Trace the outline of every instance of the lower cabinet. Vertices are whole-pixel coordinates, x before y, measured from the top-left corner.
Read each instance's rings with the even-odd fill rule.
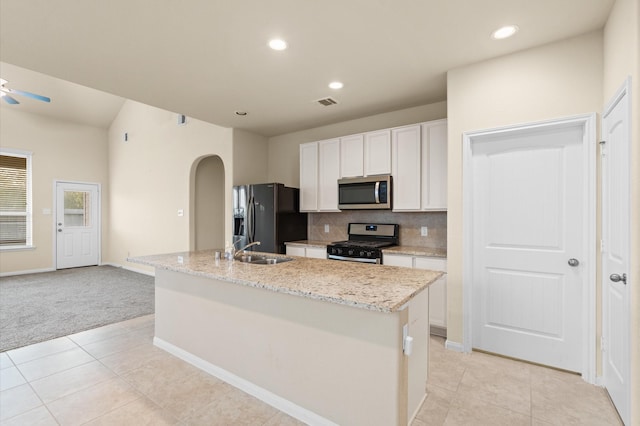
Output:
[[[294,246],[286,245],[286,255],[314,258],[326,259],[327,255],[326,248],[314,247]]]
[[[446,337],[447,302],[446,295],[446,275],[429,287],[429,315],[431,334],[439,335]],[[446,258],[404,255],[388,254],[384,253],[383,264],[390,266],[398,266],[419,269],[434,270],[446,272]]]

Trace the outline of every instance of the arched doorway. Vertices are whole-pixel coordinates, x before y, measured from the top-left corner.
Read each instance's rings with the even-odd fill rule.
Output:
[[[191,248],[197,250],[220,248],[224,248],[225,226],[225,183],[224,164],[219,156],[214,155],[199,159],[194,165],[195,170],[192,182],[192,210],[193,214],[191,232]]]

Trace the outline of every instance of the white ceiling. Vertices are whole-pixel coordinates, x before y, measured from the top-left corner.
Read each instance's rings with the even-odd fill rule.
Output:
[[[0,0],[0,71],[11,87],[50,96],[53,103],[36,105],[37,101],[27,99],[15,108],[38,108],[38,113],[71,117],[75,120],[108,127],[124,97],[224,126],[241,128],[269,136],[418,105],[446,100],[446,70],[602,28],[615,0],[187,0],[114,0],[104,1],[72,0]],[[501,25],[514,23],[521,29],[512,39],[494,41],[489,34]],[[269,38],[282,37],[290,44],[286,51],[276,52],[266,47]],[[340,103],[329,107],[320,106],[315,100],[330,96]],[[344,82],[344,88],[335,92],[326,86],[335,79]],[[113,98],[92,90],[82,91],[79,84],[118,96]],[[235,116],[237,109],[249,113],[244,117]],[[48,79],[38,73],[57,78]]]

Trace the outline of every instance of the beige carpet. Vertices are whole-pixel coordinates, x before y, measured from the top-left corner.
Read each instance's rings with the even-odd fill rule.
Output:
[[[154,278],[149,276],[110,266],[96,266],[92,267],[68,269],[52,272],[6,277],[0,278],[0,352],[105,325],[149,314],[154,313]]]

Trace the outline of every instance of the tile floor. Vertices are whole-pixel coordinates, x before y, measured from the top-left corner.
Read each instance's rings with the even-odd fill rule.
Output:
[[[0,425],[282,425],[301,425],[298,421],[157,348],[152,345],[154,316],[150,315],[10,351],[0,354]],[[577,376],[481,353],[467,355],[444,350],[444,339],[432,337],[428,396],[412,425],[547,425],[617,425],[621,424],[603,389],[585,383]]]

